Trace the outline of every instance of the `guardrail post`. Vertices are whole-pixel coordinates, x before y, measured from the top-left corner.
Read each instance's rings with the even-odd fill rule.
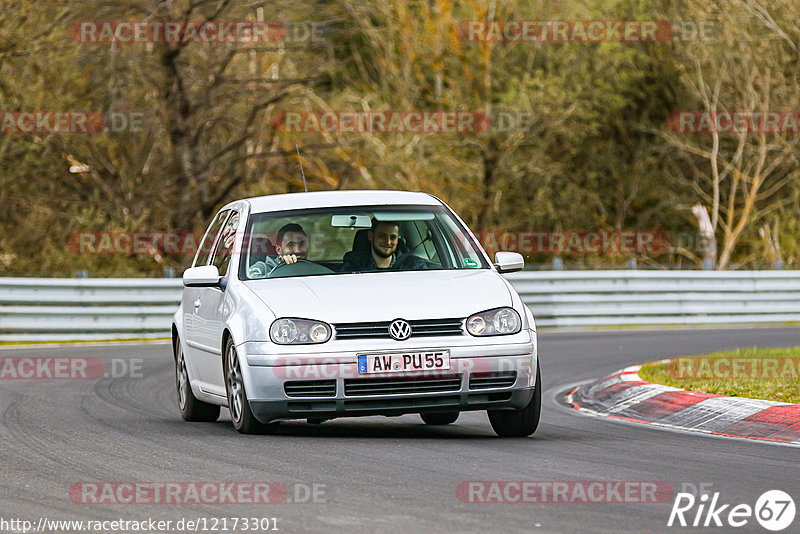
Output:
[[[637,261],[634,257],[627,262],[627,269],[632,270],[636,270],[637,268]]]
[[[86,270],[78,270],[75,277],[80,279],[84,279],[88,278],[88,271]]]
[[[564,270],[563,269],[563,260],[559,257],[554,257],[553,260],[553,270],[558,271]]]

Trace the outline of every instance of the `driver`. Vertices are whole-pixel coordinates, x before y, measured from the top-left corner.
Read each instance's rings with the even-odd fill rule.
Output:
[[[275,250],[277,254],[267,256],[264,261],[259,261],[250,266],[248,274],[250,278],[264,278],[271,270],[282,262],[288,264],[296,263],[299,259],[306,260],[308,252],[307,236],[301,225],[294,223],[288,223],[281,227],[277,233],[276,239]]]
[[[280,261],[287,263],[296,263],[298,259],[307,259],[308,250],[307,243],[307,236],[301,225],[294,223],[285,224],[278,232],[275,248],[277,253],[276,264]]]

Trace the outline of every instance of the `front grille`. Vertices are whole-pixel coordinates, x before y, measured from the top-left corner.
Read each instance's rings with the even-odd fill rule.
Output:
[[[304,380],[302,381],[290,381],[284,383],[284,392],[289,397],[335,397],[336,391],[336,380]]]
[[[455,375],[437,378],[421,378],[417,379],[407,378],[351,379],[344,379],[344,390],[346,396],[367,396],[393,394],[403,394],[460,391],[461,376]]]
[[[382,339],[391,339],[389,332],[390,321],[376,322],[340,323],[334,325],[337,339],[361,339],[365,338]],[[455,319],[435,319],[413,320],[408,321],[412,331],[411,337],[445,336],[460,335],[464,333],[462,326],[463,319],[453,318]]]
[[[469,389],[483,389],[509,387],[513,386],[516,381],[517,375],[517,371],[510,371],[506,372],[498,372],[478,373],[471,375],[469,382]]]

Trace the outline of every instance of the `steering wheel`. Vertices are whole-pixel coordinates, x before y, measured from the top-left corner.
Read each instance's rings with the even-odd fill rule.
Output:
[[[267,278],[301,275],[332,274],[333,271],[325,267],[305,259],[299,259],[294,263],[288,263],[282,262],[278,264],[267,274]]]

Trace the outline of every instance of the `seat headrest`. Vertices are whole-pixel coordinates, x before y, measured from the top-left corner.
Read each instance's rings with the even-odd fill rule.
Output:
[[[371,250],[370,242],[368,236],[368,229],[361,229],[356,232],[353,239],[352,251],[358,254],[369,254]]]
[[[402,235],[398,237],[398,241],[397,252],[402,254],[407,253],[409,248],[406,239]]]
[[[257,235],[252,238],[250,254],[252,258],[256,261],[265,259],[267,256],[276,254],[275,246],[267,236],[263,235]]]

